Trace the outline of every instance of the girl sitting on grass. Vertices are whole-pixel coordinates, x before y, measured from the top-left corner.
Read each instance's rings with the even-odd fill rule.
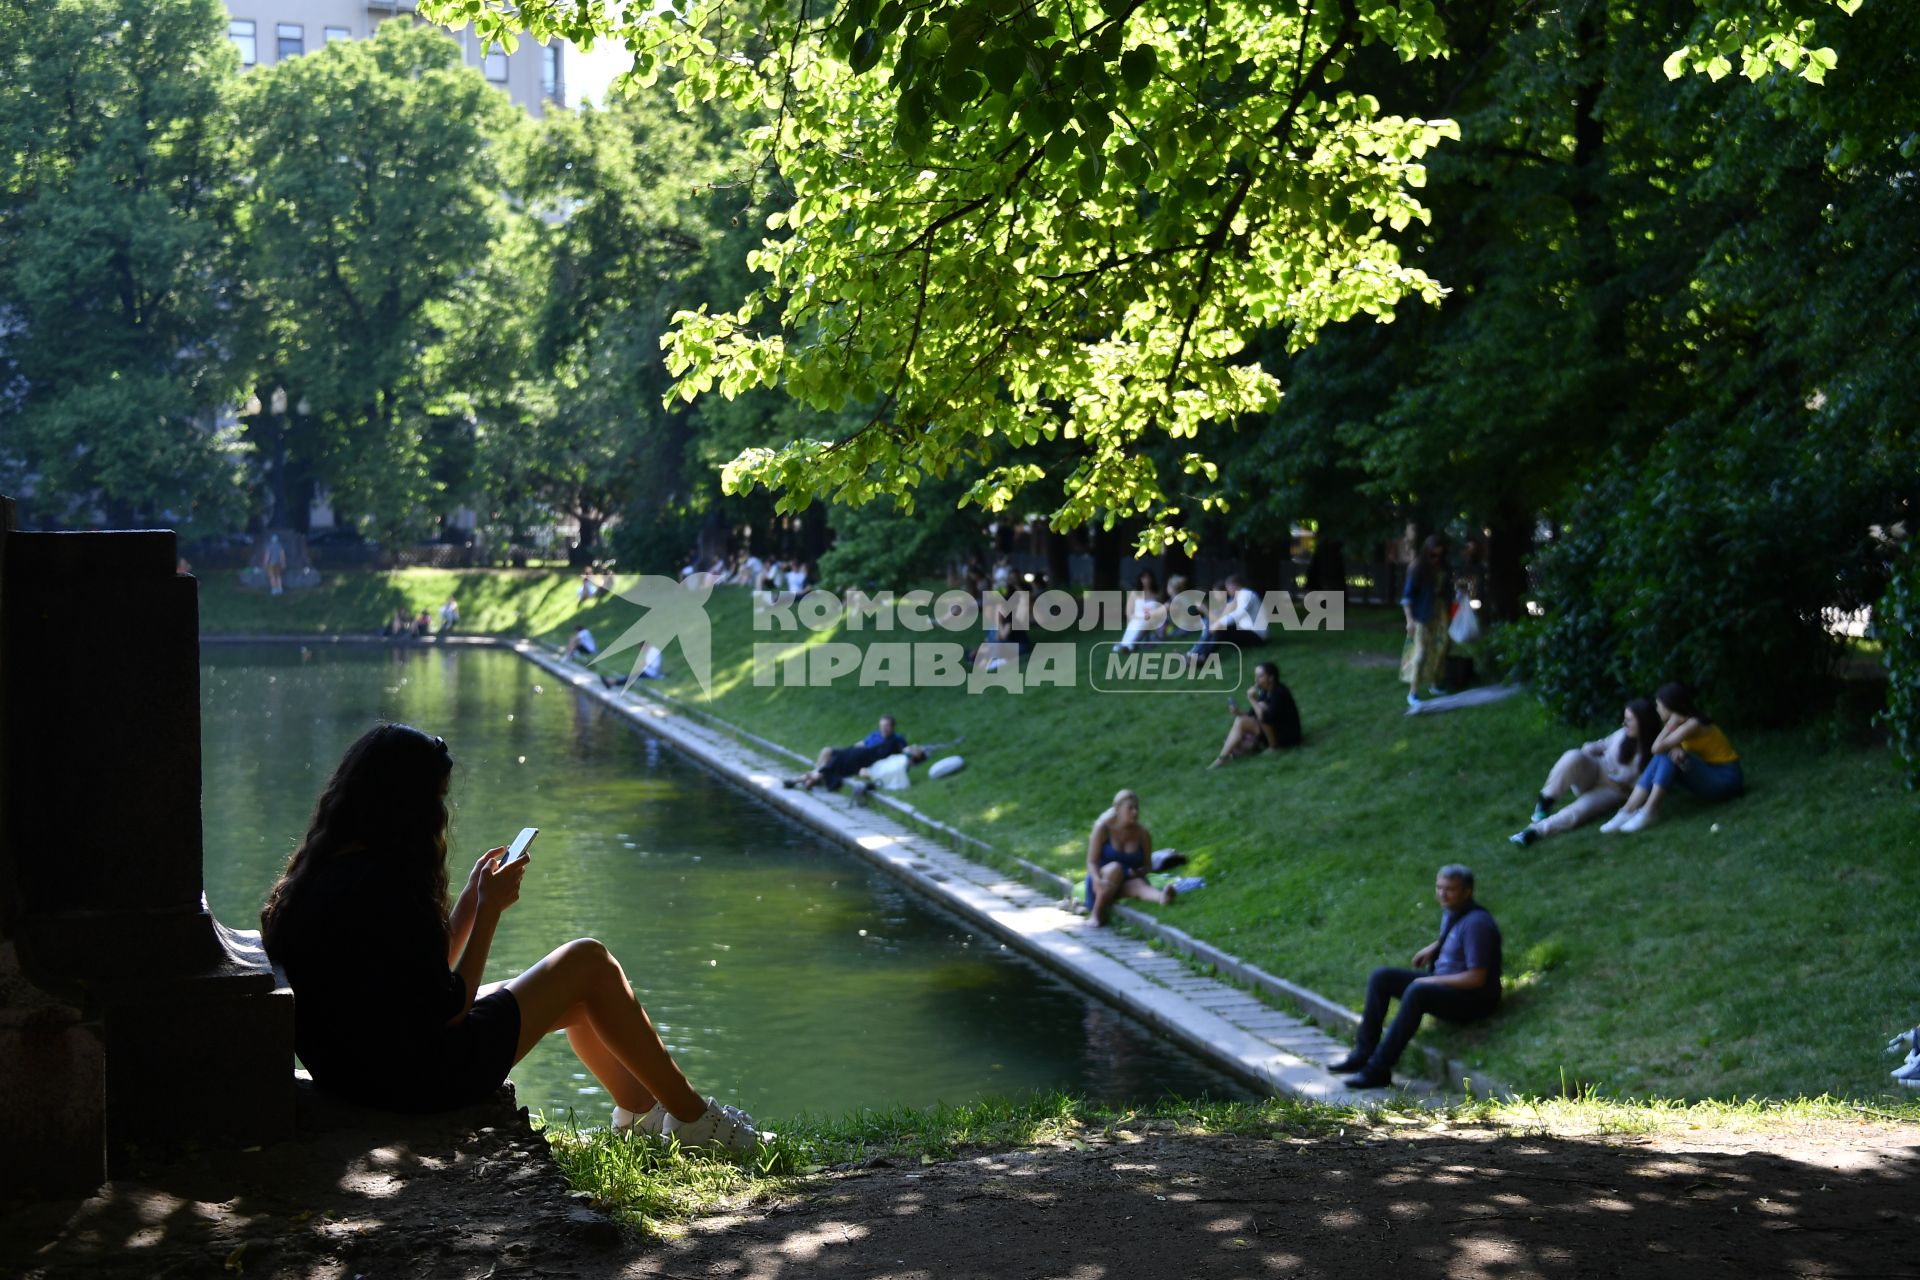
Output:
[[[482,853],[449,911],[447,869],[448,788],[453,763],[444,741],[404,725],[382,723],[352,743],[319,797],[309,829],[267,899],[261,918],[265,947],[296,993],[296,1050],[319,1086],[366,1104],[402,1111],[432,1112],[470,1105],[487,1098],[545,1035],[563,1029],[582,1063],[614,1097],[613,1128],[674,1137],[682,1144],[737,1155],[755,1152],[760,1140],[748,1116],[697,1095],[665,1047],[616,959],[595,939],[570,941],[505,983],[480,984],[499,916],[517,901],[529,859],[502,865],[503,846]]]
[[[1639,697],[1626,704],[1621,727],[1608,737],[1565,751],[1550,772],[1536,802],[1530,825],[1509,838],[1522,847],[1548,836],[1559,834],[1613,813],[1623,804],[1649,762],[1651,746],[1661,726],[1653,703]],[[1578,794],[1573,803],[1556,813],[1554,805],[1570,790]]]
[[[1150,868],[1152,844],[1149,832],[1139,822],[1139,799],[1131,789],[1117,791],[1112,804],[1096,821],[1088,838],[1086,900],[1094,926],[1105,926],[1112,903],[1120,897],[1133,897],[1165,905],[1174,901],[1178,893],[1171,885],[1164,889],[1154,889],[1146,877]]]
[[[1662,686],[1656,696],[1656,710],[1664,725],[1649,749],[1650,761],[1623,808],[1600,829],[1604,832],[1637,832],[1657,821],[1660,802],[1675,783],[1706,800],[1732,799],[1744,793],[1744,779],[1739,757],[1723,731],[1700,709],[1694,691],[1684,684],[1672,683]]]
[[[1249,707],[1244,712],[1236,700],[1230,697],[1228,703],[1232,721],[1219,755],[1209,767],[1218,767],[1232,760],[1267,750],[1298,746],[1302,739],[1298,709],[1290,690],[1278,680],[1277,666],[1269,660],[1256,665],[1255,684],[1248,689]]]

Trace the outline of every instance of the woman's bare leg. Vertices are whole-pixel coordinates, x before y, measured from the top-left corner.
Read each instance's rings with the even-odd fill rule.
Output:
[[[695,1092],[663,1044],[655,1027],[637,1000],[617,960],[596,940],[583,939],[565,944],[507,983],[520,1007],[521,1027],[515,1062],[521,1060],[548,1032],[564,1028],[579,1052],[573,1033],[577,1026],[593,1037],[581,1059],[628,1111],[645,1111],[656,1098],[678,1121],[691,1122],[706,1112],[706,1102]],[[624,1080],[611,1070],[605,1076],[588,1057],[597,1043],[629,1077]],[[636,1082],[647,1096],[644,1100],[627,1087]]]
[[[1143,876],[1126,880],[1121,888],[1119,896],[1133,897],[1163,905],[1171,904],[1178,895],[1170,884],[1164,889],[1155,889]]]
[[[1238,747],[1245,736],[1259,732],[1257,723],[1249,716],[1235,716],[1219,754],[1211,767],[1217,767],[1235,756]]]
[[[1111,904],[1120,891],[1124,883],[1124,872],[1120,864],[1109,862],[1101,868],[1094,882],[1094,896],[1091,912],[1092,923],[1098,926],[1105,926]]]

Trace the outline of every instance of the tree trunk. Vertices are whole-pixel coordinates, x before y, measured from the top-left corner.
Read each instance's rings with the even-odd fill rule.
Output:
[[[1064,531],[1055,530],[1049,522],[1045,536],[1045,553],[1047,561],[1048,586],[1065,589],[1071,582],[1071,546],[1069,535]]]
[[[1091,586],[1096,590],[1115,591],[1120,588],[1120,564],[1124,546],[1131,540],[1128,531],[1129,522],[1120,521],[1112,530],[1090,526],[1091,541],[1092,575]]]
[[[1526,567],[1533,543],[1534,520],[1531,512],[1514,498],[1503,499],[1496,514],[1488,550],[1487,595],[1485,606],[1491,618],[1500,621],[1513,621],[1524,616],[1528,588]]]

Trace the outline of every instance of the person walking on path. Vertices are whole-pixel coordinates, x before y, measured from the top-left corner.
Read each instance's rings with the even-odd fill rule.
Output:
[[[382,722],[351,744],[318,799],[306,834],[268,896],[261,914],[263,942],[295,992],[295,1047],[318,1086],[364,1104],[413,1113],[443,1111],[480,1102],[551,1032],[563,1030],[580,1061],[614,1098],[613,1128],[673,1137],[682,1145],[748,1156],[761,1144],[749,1117],[697,1093],[667,1049],[618,961],[595,939],[569,941],[505,983],[481,983],[498,921],[517,901],[530,858],[503,861],[504,846],[483,852],[449,907],[447,860],[448,791],[454,762],[444,741],[409,726]]]
[[[263,557],[263,567],[271,595],[276,596],[282,595],[284,591],[283,578],[288,562],[286,549],[279,535],[275,533],[270,535]]]
[[[1428,1013],[1455,1023],[1484,1019],[1497,1009],[1501,994],[1502,948],[1500,932],[1490,912],[1474,900],[1474,874],[1465,866],[1450,863],[1438,871],[1434,894],[1443,911],[1438,939],[1412,956],[1412,968],[1377,967],[1370,975],[1364,1009],[1353,1052],[1329,1067],[1334,1072],[1357,1072],[1343,1080],[1352,1089],[1384,1088],[1391,1084],[1391,1070]],[[1398,997],[1399,1012],[1382,1038],[1388,1002]]]
[[[1439,684],[1447,653],[1448,604],[1453,596],[1447,558],[1448,544],[1444,536],[1435,533],[1425,540],[1420,554],[1410,569],[1401,599],[1406,628],[1406,639],[1401,660],[1400,679],[1409,686],[1407,698],[1409,706],[1419,706],[1423,687],[1429,696],[1442,696]]]

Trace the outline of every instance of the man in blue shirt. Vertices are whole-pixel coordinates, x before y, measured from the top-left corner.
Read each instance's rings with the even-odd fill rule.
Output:
[[[784,785],[812,790],[815,786],[824,785],[830,790],[838,790],[844,780],[882,759],[903,751],[916,763],[926,758],[924,749],[909,746],[896,731],[894,718],[889,715],[880,717],[877,729],[855,745],[822,749],[811,771],[785,781]]]
[[[1391,1085],[1391,1070],[1428,1012],[1452,1022],[1468,1022],[1491,1015],[1499,1004],[1502,961],[1500,932],[1489,911],[1474,900],[1474,876],[1464,865],[1448,864],[1438,871],[1434,894],[1443,910],[1439,938],[1413,956],[1411,969],[1384,967],[1375,969],[1369,979],[1366,1001],[1353,1052],[1329,1068],[1336,1072],[1358,1072],[1343,1081],[1351,1089],[1383,1088]],[[1398,1015],[1381,1039],[1388,1002],[1397,997],[1401,1001]]]

